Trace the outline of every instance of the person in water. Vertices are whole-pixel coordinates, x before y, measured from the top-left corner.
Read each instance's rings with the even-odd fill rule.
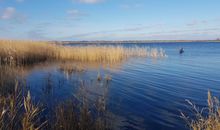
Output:
[[[182,47],[179,51],[180,54],[184,53],[184,49]]]

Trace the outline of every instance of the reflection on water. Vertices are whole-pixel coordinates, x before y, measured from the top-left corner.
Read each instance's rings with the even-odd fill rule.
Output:
[[[162,59],[140,58],[133,58],[122,63],[110,65],[90,63],[69,62],[67,63],[51,63],[38,65],[25,70],[26,74],[25,75],[26,81],[30,88],[33,97],[36,102],[42,102],[48,105],[48,109],[53,109],[54,106],[60,102],[64,101],[71,97],[78,97],[77,94],[81,91],[81,97],[86,97],[90,103],[101,104],[102,109],[107,109],[110,117],[111,117],[114,129],[123,129],[128,130],[132,129],[137,130],[141,129],[160,130],[167,130],[186,129],[184,121],[180,117],[180,110],[189,115],[190,111],[187,109],[185,99],[192,100],[197,106],[202,107],[206,105],[207,91],[209,88],[213,93],[213,95],[219,97],[220,93],[220,72],[220,44],[216,43],[157,43],[151,44],[138,44],[138,46],[146,46],[159,48],[163,48],[168,56],[168,57]],[[182,55],[179,55],[179,50],[182,46],[185,51]],[[134,44],[126,44],[122,46],[131,46]]]

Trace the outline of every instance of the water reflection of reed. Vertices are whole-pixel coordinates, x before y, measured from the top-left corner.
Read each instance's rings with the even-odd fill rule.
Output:
[[[5,66],[0,65],[0,95],[7,95],[7,93],[12,93],[13,91],[14,86],[15,84],[15,80],[17,79],[19,80],[24,78],[27,74],[27,73],[23,67],[18,67],[20,66],[14,67]]]
[[[22,82],[23,78],[34,70],[45,70],[49,71],[52,69],[58,69],[66,75],[67,79],[74,73],[82,73],[89,69],[99,70],[101,68],[111,68],[116,71],[124,62],[126,60],[131,57],[144,57],[159,58],[167,56],[163,50],[141,47],[136,47],[126,48],[122,46],[97,46],[75,47],[67,47],[55,45],[43,42],[15,41],[0,41],[0,130],[11,129],[9,130],[20,129],[40,129],[67,130],[71,129],[84,130],[88,129],[92,130],[111,129],[112,124],[107,107],[108,94],[110,82],[112,77],[109,75],[103,75],[99,73],[93,80],[83,79],[77,92],[73,98],[62,102],[53,108],[54,111],[48,112],[48,113],[44,111],[48,104],[43,107],[41,105],[33,103],[28,88],[26,83]],[[42,87],[42,92],[51,99],[54,89],[53,78],[50,74],[45,80],[45,86]],[[59,81],[59,87],[63,82]],[[31,64],[33,66],[26,66]],[[43,63],[44,64],[38,64],[36,63]],[[51,114],[49,116],[45,114]]]
[[[83,81],[82,81],[78,91],[74,97],[73,99],[68,100],[63,103],[59,105],[55,112],[56,118],[56,125],[51,127],[58,130],[65,129],[67,130],[72,129],[79,129],[102,130],[106,130],[111,129],[110,121],[107,108],[107,91],[109,83],[110,82],[104,81],[105,80],[99,82],[95,80],[93,82],[87,81],[89,82]],[[97,91],[97,87],[98,88],[99,92],[95,94],[92,92]],[[79,108],[75,107],[77,106],[82,106]]]
[[[69,63],[70,64],[64,63],[62,64],[60,64],[58,69],[63,73],[64,73],[65,76],[68,80],[70,78],[72,74],[76,73],[80,74],[78,73],[82,73],[86,71],[86,70],[83,66],[78,64],[77,66],[77,64],[73,64]]]
[[[54,111],[46,112],[46,113],[51,115],[45,115],[45,111],[44,111],[47,106],[36,104],[32,102],[30,92],[23,88],[25,85],[20,83],[16,81],[12,92],[5,95],[0,94],[0,130],[10,129],[13,130],[28,129],[26,130],[35,129],[46,129],[61,130],[79,129],[84,130],[88,129],[93,130],[106,130],[111,129],[110,121],[107,110],[107,98],[108,90],[110,83],[110,76],[105,76],[99,75],[102,76],[98,82],[95,76],[93,82],[89,81],[82,81],[80,86],[77,92],[73,98],[66,100],[55,106]],[[51,75],[49,75],[46,81],[44,90],[46,94],[50,94],[51,89],[53,88],[53,84],[51,79]]]

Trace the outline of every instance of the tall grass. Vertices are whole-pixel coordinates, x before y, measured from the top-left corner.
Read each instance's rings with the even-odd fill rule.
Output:
[[[181,117],[184,119],[191,130],[220,130],[220,106],[219,101],[216,97],[212,97],[210,91],[208,91],[208,98],[207,102],[208,106],[207,108],[202,108],[201,110],[194,105],[193,103],[188,100],[187,101],[190,105],[194,114],[194,118],[191,118],[187,116],[183,113],[181,111]]]
[[[0,64],[0,95],[7,95],[8,93],[12,93],[14,91],[15,79],[17,78],[17,74],[20,72],[18,71],[20,68],[11,67],[7,66],[1,66]]]
[[[6,95],[2,95],[0,92],[0,130],[60,130],[110,130],[111,127],[108,122],[109,120],[106,115],[107,111],[106,106],[106,95],[99,97],[95,102],[90,102],[88,97],[86,95],[87,92],[85,84],[81,85],[76,97],[67,100],[62,102],[54,107],[52,112],[45,112],[47,107],[39,104],[33,103],[30,92],[26,89],[21,86],[25,86],[16,81],[15,81],[14,90]],[[106,81],[104,80],[99,84],[103,86],[102,87],[107,89],[107,85],[109,84],[109,80],[106,79]],[[48,115],[52,113],[54,115]]]
[[[23,41],[11,41],[8,40],[4,41],[0,41],[0,62],[1,64],[5,64],[6,63],[11,65],[14,64],[20,64],[22,65],[31,64],[48,60],[54,58],[55,53],[54,46],[51,45],[43,42],[39,42]]]
[[[87,62],[100,62],[113,63],[122,61],[130,57],[150,57],[154,58],[163,57],[165,56],[165,52],[161,49],[157,49],[153,48],[153,49],[142,47],[131,47],[129,48],[121,46],[97,46],[93,45],[89,46],[74,46],[70,47],[53,44],[48,42],[20,41],[1,40],[0,43],[0,64],[6,64],[6,63],[11,65],[15,64],[19,64],[23,65],[30,64],[52,60],[69,60]]]
[[[16,82],[14,92],[6,96],[4,96],[0,95],[0,130],[16,130],[14,129],[21,130],[38,130],[42,128],[47,123],[45,122],[41,122],[39,121],[40,117],[41,116],[39,116],[42,111],[38,106],[33,105],[31,99],[29,91],[27,95],[23,95],[21,90],[18,85],[18,82]]]

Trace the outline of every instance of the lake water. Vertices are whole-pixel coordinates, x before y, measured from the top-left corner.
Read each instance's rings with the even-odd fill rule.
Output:
[[[102,87],[102,83],[98,83],[94,88],[94,85],[88,88],[89,95],[92,99],[103,94],[107,97],[107,109],[113,114],[118,129],[131,130],[147,129],[148,130],[186,130],[185,122],[180,117],[180,111],[190,115],[190,111],[186,102],[185,99],[189,99],[199,107],[204,107],[207,103],[207,91],[210,89],[213,95],[219,98],[220,94],[220,43],[197,43],[157,43],[135,44],[120,44],[123,46],[144,46],[158,48],[163,48],[168,56],[169,57],[161,59],[139,58],[132,58],[125,62],[112,67],[103,67],[100,65],[87,65],[88,69],[84,72],[71,74],[68,75],[59,70],[59,65],[55,64],[44,65],[32,68],[26,77],[32,94],[35,100],[45,103],[52,109],[55,104],[71,97],[75,94],[80,85],[83,80],[88,84],[93,81],[95,81],[98,73],[103,76],[106,74],[111,74],[112,79],[106,90]],[[186,52],[181,55],[179,54],[179,50],[182,46]],[[51,87],[45,87],[49,82]]]

